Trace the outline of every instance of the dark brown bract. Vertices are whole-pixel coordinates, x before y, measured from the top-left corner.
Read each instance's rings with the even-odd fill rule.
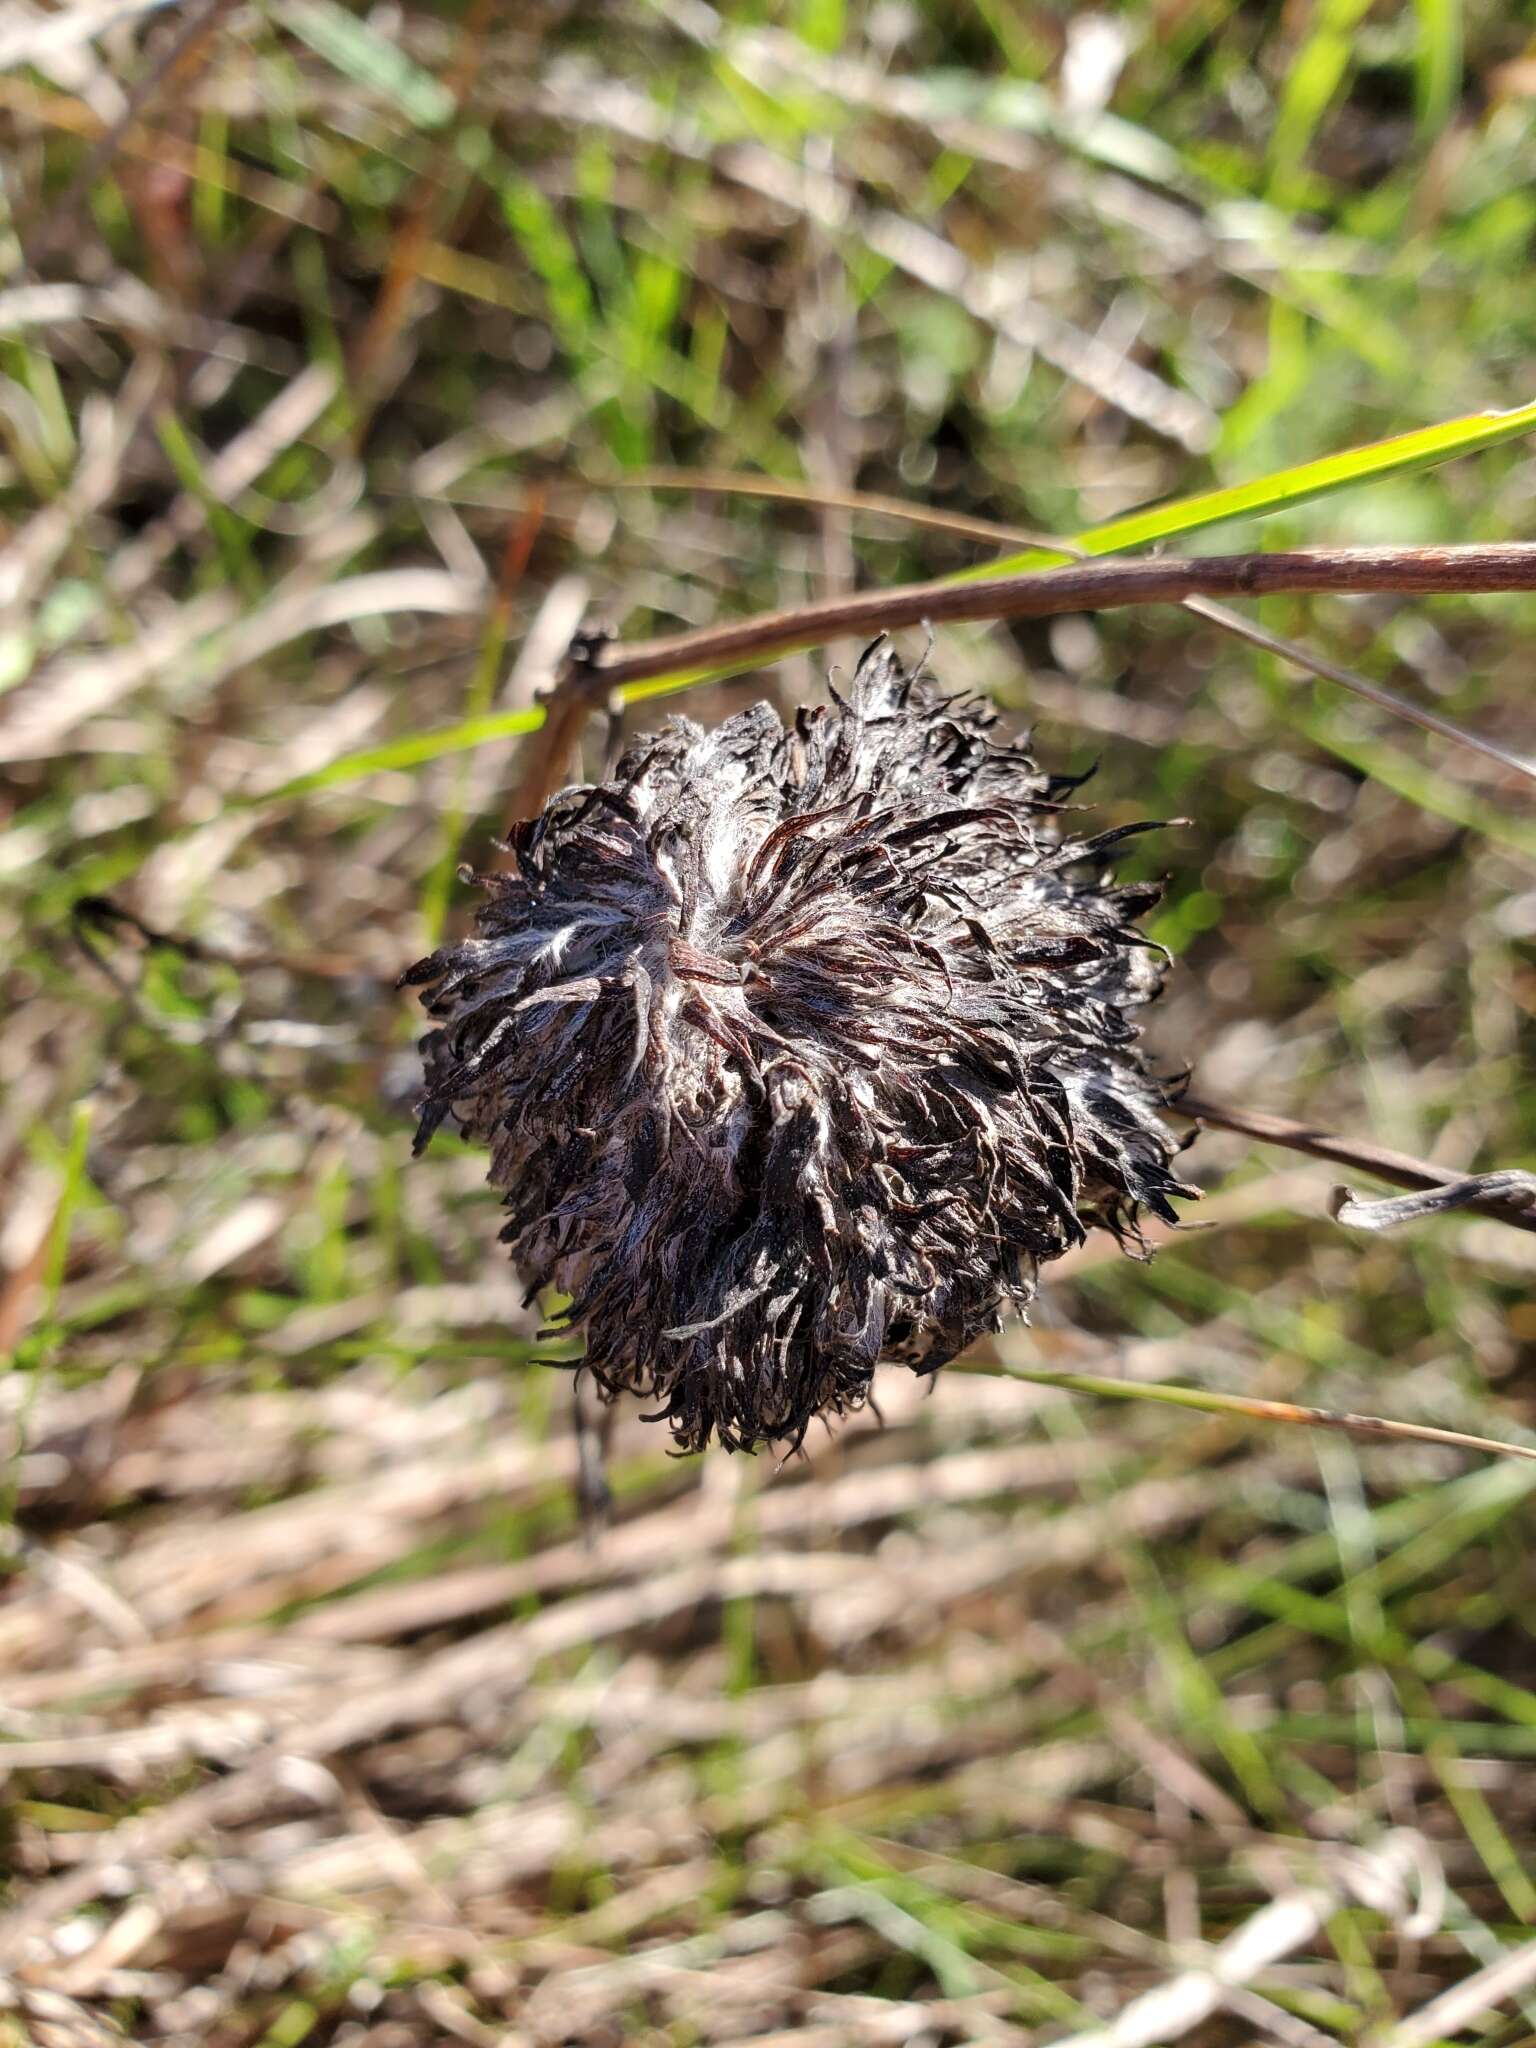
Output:
[[[407,971],[440,1027],[429,1034],[418,1150],[447,1116],[491,1150],[490,1176],[508,1211],[502,1236],[531,1287],[562,1290],[586,1339],[585,1364],[608,1399],[629,1391],[653,1401],[683,1448],[798,1445],[812,1419],[860,1407],[881,1358],[931,1373],[1034,1296],[1038,1270],[1100,1225],[1135,1242],[1140,1208],[1174,1221],[1173,1141],[1158,1117],[1164,1094],[1137,1049],[1134,1013],[1158,991],[1159,956],[1133,924],[1158,898],[1156,885],[1111,886],[1104,863],[1128,830],[1075,839],[1059,823],[1070,780],[1044,776],[1021,746],[997,744],[985,702],[941,694],[878,641],[859,663],[849,700],[799,714],[791,731],[762,703],[707,732],[682,717],[631,746],[610,782],[563,791],[511,840],[512,871],[484,876],[473,936]]]

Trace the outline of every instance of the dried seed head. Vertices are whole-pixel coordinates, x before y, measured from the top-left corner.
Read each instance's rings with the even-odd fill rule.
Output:
[[[610,782],[564,791],[512,838],[513,872],[484,876],[474,935],[409,969],[431,1015],[418,1150],[447,1116],[488,1146],[513,1257],[531,1285],[569,1294],[591,1372],[607,1399],[628,1390],[654,1401],[682,1447],[799,1444],[812,1418],[859,1407],[882,1357],[932,1372],[1033,1297],[1038,1269],[1100,1225],[1135,1243],[1140,1208],[1172,1221],[1174,1143],[1157,1116],[1165,1094],[1136,1049],[1133,1012],[1157,992],[1160,965],[1132,921],[1157,901],[1156,885],[1111,886],[1105,858],[1133,827],[1087,839],[1064,836],[1058,819],[1071,779],[1045,777],[1022,747],[996,744],[984,702],[942,696],[878,641],[858,665],[850,701],[800,714],[790,731],[761,703],[707,732],[682,717],[632,746]]]

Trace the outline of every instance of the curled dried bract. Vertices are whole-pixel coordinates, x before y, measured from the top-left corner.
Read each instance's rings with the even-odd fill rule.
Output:
[[[707,732],[681,717],[631,746],[609,782],[565,791],[512,837],[510,872],[485,875],[473,935],[408,970],[438,1026],[427,1037],[419,1146],[447,1116],[490,1148],[490,1175],[507,1208],[503,1237],[530,1286],[567,1294],[591,1373],[608,1399],[628,1390],[653,1402],[682,1447],[798,1445],[812,1419],[860,1407],[881,1358],[932,1372],[1033,1297],[1038,1270],[1100,1225],[1135,1243],[1140,1210],[1173,1221],[1175,1143],[1158,1117],[1165,1095],[1136,1046],[1135,1012],[1157,992],[1160,959],[1133,922],[1157,900],[1155,884],[1113,885],[1105,864],[1132,827],[1079,839],[1062,830],[1067,779],[1044,776],[1021,746],[997,743],[985,702],[942,694],[877,641],[859,664],[848,700],[799,714],[791,730],[761,703]]]

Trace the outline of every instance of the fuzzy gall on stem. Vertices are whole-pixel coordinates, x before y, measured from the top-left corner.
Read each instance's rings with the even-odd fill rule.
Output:
[[[799,1446],[812,1419],[860,1408],[882,1358],[931,1373],[1034,1297],[1039,1269],[1099,1226],[1136,1246],[1140,1211],[1173,1221],[1175,1141],[1159,1118],[1166,1094],[1138,1049],[1135,1015],[1159,990],[1160,957],[1134,924],[1158,899],[1156,884],[1115,885],[1106,871],[1116,845],[1142,826],[1075,838],[1062,821],[1074,779],[1044,775],[1022,746],[998,743],[985,701],[944,695],[877,641],[860,662],[847,700],[800,713],[790,730],[762,703],[707,731],[680,717],[630,746],[609,782],[564,790],[512,836],[507,872],[485,875],[473,935],[407,970],[431,1017],[418,1149],[447,1118],[484,1145],[508,1216],[502,1235],[531,1290],[560,1289],[605,1399],[631,1392],[651,1402],[682,1448]]]

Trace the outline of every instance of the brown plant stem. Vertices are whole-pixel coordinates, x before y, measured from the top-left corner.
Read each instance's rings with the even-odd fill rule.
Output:
[[[568,663],[546,701],[546,723],[530,736],[523,753],[523,765],[508,805],[508,825],[535,818],[552,795],[568,781],[589,715],[600,707],[607,692],[593,689],[590,672]],[[492,862],[493,867],[505,869],[511,857],[502,853]]]
[[[611,738],[622,729],[623,693],[609,684],[596,663],[596,655],[612,639],[607,628],[583,624],[569,641],[552,686],[538,692],[545,711],[544,724],[529,735],[519,755],[520,770],[507,804],[507,829],[536,817],[553,794],[572,780],[588,719],[600,710],[607,713]],[[506,871],[514,858],[504,847],[490,864],[495,871]]]
[[[615,701],[615,691],[682,671],[702,682],[852,633],[889,631],[909,626],[997,618],[1034,618],[1149,603],[1180,603],[1354,690],[1525,775],[1536,773],[1536,763],[1481,739],[1324,664],[1201,601],[1221,596],[1417,594],[1475,594],[1536,590],[1536,542],[1430,547],[1327,548],[1211,557],[1084,560],[1060,567],[967,581],[928,582],[848,595],[684,633],[627,643],[585,631],[574,639],[547,700],[547,722],[529,741],[523,774],[510,807],[510,823],[532,816],[568,776],[588,715]]]
[[[1186,1092],[1173,1107],[1174,1113],[1203,1126],[1223,1129],[1362,1172],[1394,1185],[1417,1190],[1439,1189],[1462,1176],[1409,1155],[1369,1143],[1341,1137],[1315,1126],[1265,1112],[1242,1110],[1216,1103]],[[1468,1201],[1467,1209],[1529,1232],[1536,1232],[1536,1214],[1512,1201],[1492,1197]]]
[[[635,642],[583,642],[573,661],[588,672],[589,686],[626,687],[678,671],[752,665],[850,633],[872,633],[917,625],[1000,618],[1041,618],[1076,612],[1209,597],[1321,594],[1472,594],[1536,590],[1536,542],[1422,547],[1326,548],[1190,558],[1107,559],[963,582],[928,582],[853,594],[697,630]]]

